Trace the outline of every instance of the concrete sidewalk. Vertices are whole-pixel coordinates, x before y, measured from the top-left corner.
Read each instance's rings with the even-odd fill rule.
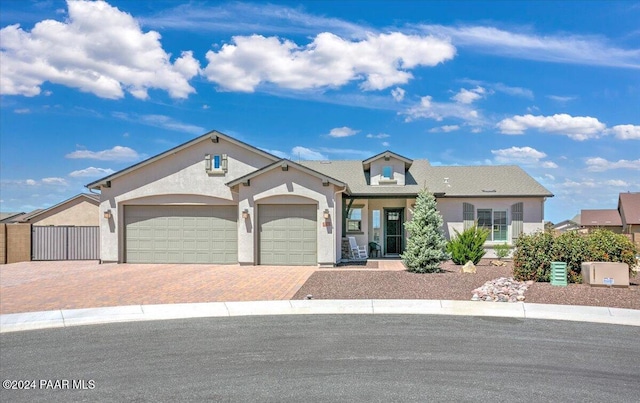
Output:
[[[524,319],[541,319],[578,321],[620,325],[640,326],[640,310],[600,307],[561,305],[550,305],[527,303],[507,303],[439,300],[279,300],[274,301],[218,302],[183,304],[135,305],[102,308],[68,309],[0,315],[0,333],[44,329],[123,322],[211,317],[227,317],[261,315],[351,314],[417,314],[442,315],[482,316]]]

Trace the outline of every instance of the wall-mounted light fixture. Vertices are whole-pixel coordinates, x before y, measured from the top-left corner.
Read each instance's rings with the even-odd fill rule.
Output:
[[[323,213],[323,218],[325,219],[329,219],[330,217],[330,213],[328,209],[325,209]]]
[[[242,218],[244,219],[248,219],[249,217],[249,213],[248,209],[244,209],[242,212]]]
[[[104,218],[107,219],[111,219],[112,217],[112,215],[111,210],[108,210],[104,211]]]

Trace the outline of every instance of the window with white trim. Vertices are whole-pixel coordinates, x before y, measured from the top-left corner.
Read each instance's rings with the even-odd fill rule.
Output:
[[[349,214],[347,220],[347,232],[352,232],[362,233],[362,207],[354,207],[349,210]]]
[[[478,227],[487,229],[489,232],[488,241],[507,241],[508,232],[507,219],[507,210],[477,209],[477,217]]]

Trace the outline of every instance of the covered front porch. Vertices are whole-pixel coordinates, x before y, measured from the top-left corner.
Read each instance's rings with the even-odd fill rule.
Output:
[[[343,197],[342,254],[341,262],[359,260],[352,256],[349,241],[349,237],[355,238],[357,245],[366,247],[369,258],[398,259],[406,246],[406,233],[403,223],[411,219],[411,210],[415,203],[415,197],[385,197],[381,196],[355,197]]]

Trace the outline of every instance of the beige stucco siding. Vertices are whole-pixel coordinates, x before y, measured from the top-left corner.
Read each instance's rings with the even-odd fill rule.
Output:
[[[29,221],[34,225],[43,226],[69,226],[99,226],[99,208],[97,202],[91,202],[84,198],[79,198],[70,201],[43,213]]]
[[[393,169],[393,178],[396,182],[395,184],[390,186],[405,186],[405,166],[404,162],[396,158],[391,157],[388,162],[383,159],[385,158],[380,158],[372,162],[370,166],[370,180],[372,186],[380,185],[380,181],[382,177],[383,166],[391,166]]]
[[[518,202],[523,202],[523,233],[531,233],[544,229],[543,215],[544,213],[544,198],[441,198],[437,200],[438,205],[438,209],[442,215],[445,223],[444,229],[445,235],[449,238],[455,234],[454,230],[461,232],[463,231],[463,204],[464,202],[473,204],[475,209],[484,209],[503,210],[507,211],[507,221],[509,225],[507,240],[511,240],[512,236],[511,229],[511,206]]]
[[[318,251],[317,256],[319,264],[334,264],[337,253],[333,235],[335,230],[336,220],[340,220],[334,201],[335,193],[341,189],[333,185],[323,186],[321,179],[291,167],[286,172],[278,168],[267,171],[251,179],[250,186],[238,185],[240,225],[238,237],[238,259],[241,264],[253,264],[257,262],[259,239],[258,217],[260,204],[312,204],[316,206],[318,227],[317,232]],[[249,218],[244,219],[240,216],[245,209],[249,212]],[[323,214],[325,209],[329,210],[330,218],[325,221]]]
[[[219,143],[213,143],[207,138],[191,146],[114,179],[110,188],[102,188],[100,212],[111,210],[112,219],[100,218],[101,236],[101,258],[105,261],[122,261],[124,244],[122,206],[134,204],[181,205],[236,205],[238,200],[237,195],[233,193],[226,183],[264,166],[272,161],[245,148],[234,144],[221,138]],[[207,174],[205,170],[205,154],[228,154],[228,171],[226,175],[214,174]]]

